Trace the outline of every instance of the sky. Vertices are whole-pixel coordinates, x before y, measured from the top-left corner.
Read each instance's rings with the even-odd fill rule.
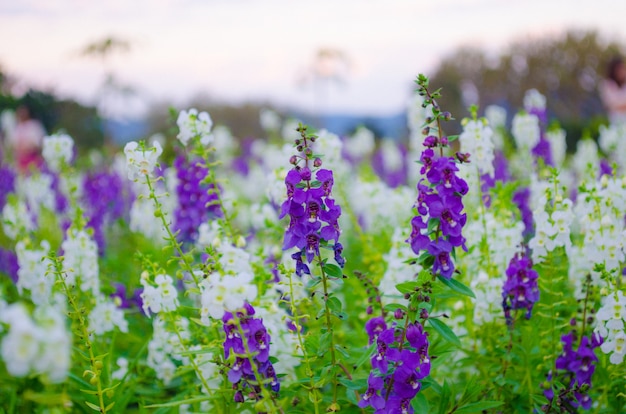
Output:
[[[0,67],[20,81],[17,89],[35,86],[87,103],[97,102],[101,97],[106,74],[111,73],[118,84],[131,86],[134,93],[125,98],[109,94],[107,110],[115,116],[139,117],[154,101],[181,106],[194,97],[206,96],[230,103],[248,101],[267,102],[311,112],[339,112],[349,114],[387,115],[403,111],[413,90],[413,81],[418,74],[432,72],[440,59],[460,46],[474,46],[496,54],[513,41],[559,34],[570,29],[597,30],[608,39],[626,42],[626,0],[596,0],[592,2],[575,0],[315,0],[106,0],[0,0]],[[112,54],[105,60],[83,56],[80,52],[88,45],[108,37],[124,39],[130,46],[128,52]],[[318,50],[334,51],[338,57],[323,66],[341,74],[341,83],[313,77]]]

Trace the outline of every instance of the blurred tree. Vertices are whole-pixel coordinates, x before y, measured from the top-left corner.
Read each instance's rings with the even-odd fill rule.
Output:
[[[458,119],[449,125],[447,133],[458,133],[460,129],[459,120],[469,115],[468,106],[473,103],[479,104],[482,111],[490,104],[501,105],[507,109],[510,121],[514,113],[523,107],[523,96],[528,89],[534,88],[547,97],[547,107],[550,118],[556,118],[568,134],[568,147],[580,137],[588,127],[595,128],[605,119],[605,113],[597,89],[598,82],[604,77],[605,68],[611,57],[625,50],[624,46],[614,41],[604,42],[596,31],[569,31],[560,36],[520,41],[512,44],[498,57],[489,57],[482,49],[462,48],[443,59],[431,76],[431,84],[443,88],[440,104]],[[588,131],[594,136],[595,131]]]
[[[72,100],[61,100],[52,93],[31,88],[21,96],[14,96],[11,86],[15,81],[14,77],[5,74],[0,66],[0,113],[6,110],[14,111],[20,105],[26,105],[29,109],[32,116],[40,121],[49,134],[62,130],[68,133],[75,141],[77,148],[81,152],[88,149],[99,147],[104,143],[104,138],[102,122],[97,113],[96,108],[84,105]]]

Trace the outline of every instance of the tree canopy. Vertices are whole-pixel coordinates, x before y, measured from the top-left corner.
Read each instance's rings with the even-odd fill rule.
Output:
[[[602,122],[607,118],[598,93],[598,83],[605,75],[605,69],[610,59],[625,50],[624,46],[615,41],[605,41],[596,31],[569,31],[560,36],[518,41],[510,45],[498,57],[492,57],[480,49],[463,47],[444,58],[431,76],[431,83],[442,86],[443,96],[439,103],[459,120],[468,115],[469,104],[477,103],[483,111],[489,104],[496,104],[507,108],[510,122],[512,114],[522,107],[525,91],[535,88],[547,98],[547,107],[550,118],[556,118],[571,136],[578,139],[588,125],[583,125],[584,120],[590,120],[594,123]],[[458,122],[450,128],[458,132],[460,126]]]

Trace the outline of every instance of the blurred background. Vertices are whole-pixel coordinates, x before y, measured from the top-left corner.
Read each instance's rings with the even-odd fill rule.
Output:
[[[305,2],[282,0],[111,0],[104,2],[80,0],[0,0],[0,112],[5,116],[24,103],[50,134],[63,129],[71,135],[81,150],[144,139],[157,132],[172,133],[177,110],[193,107],[209,111],[215,123],[227,126],[238,139],[264,136],[259,117],[261,109],[272,109],[284,119],[295,118],[339,134],[349,134],[360,124],[370,129],[380,138],[405,139],[407,132],[406,112],[418,73],[429,75],[432,86],[443,87],[441,105],[458,120],[469,115],[467,107],[475,102],[482,109],[491,104],[503,105],[511,114],[521,108],[524,92],[533,87],[546,96],[550,118],[558,119],[572,143],[586,134],[593,136],[595,127],[606,122],[606,114],[598,95],[598,82],[604,78],[609,59],[626,51],[626,1],[527,0],[522,2],[486,0],[321,0]]]

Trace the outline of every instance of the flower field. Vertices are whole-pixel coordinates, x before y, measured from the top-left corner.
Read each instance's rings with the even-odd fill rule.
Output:
[[[20,175],[9,165],[0,165],[0,413],[444,413],[626,413],[626,290],[625,283],[626,197],[626,126],[602,125],[599,135],[580,140],[575,148],[566,148],[565,132],[547,118],[549,104],[537,90],[529,90],[515,114],[495,106],[468,109],[460,136],[446,136],[446,124],[455,116],[439,106],[440,93],[420,74],[407,115],[410,134],[405,141],[377,140],[365,127],[345,137],[280,118],[269,110],[260,115],[267,136],[239,141],[207,113],[191,109],[178,113],[176,136],[129,143],[111,160],[99,154],[75,159],[73,138],[60,133],[44,138],[42,168]]]

